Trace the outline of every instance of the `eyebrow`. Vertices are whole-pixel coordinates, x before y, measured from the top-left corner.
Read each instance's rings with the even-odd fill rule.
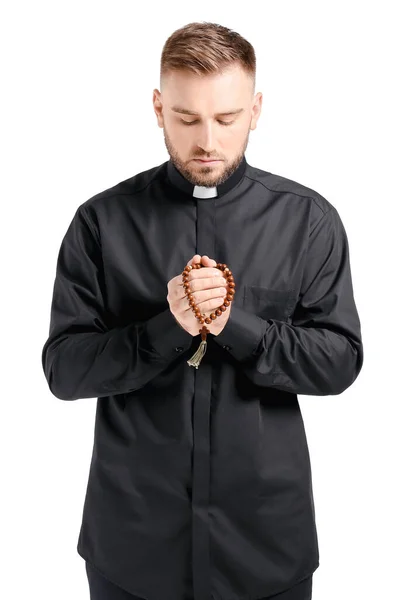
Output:
[[[171,109],[175,112],[188,115],[194,115],[199,116],[199,113],[194,111],[189,110],[178,106],[172,106]],[[218,113],[217,112],[215,116],[224,116],[237,114],[241,113],[244,109],[242,108],[238,108],[240,109],[236,109],[228,111]]]

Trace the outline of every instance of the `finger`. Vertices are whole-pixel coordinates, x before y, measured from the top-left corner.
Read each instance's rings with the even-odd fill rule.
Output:
[[[202,258],[202,263],[205,266],[215,267],[217,263],[214,259],[210,259],[207,255],[203,255]]]
[[[217,263],[215,260],[211,259],[206,255],[201,256],[199,255],[194,255],[194,257],[186,264],[190,265],[194,263],[200,262],[203,267],[215,267]],[[213,272],[208,274],[203,271],[199,272],[193,271],[194,274],[189,276],[189,279],[191,279],[211,276],[218,275],[218,269],[213,269]],[[183,281],[182,274],[178,276],[177,283],[179,286],[183,286]],[[185,297],[185,293],[182,289],[180,292],[180,298]]]
[[[187,262],[187,266],[189,266],[193,264],[193,263],[197,263],[201,262],[201,256],[197,254],[196,254]],[[177,281],[178,285],[183,285],[183,281],[182,274],[178,276],[178,280]]]
[[[192,263],[197,263],[201,262],[201,256],[197,254],[196,254],[187,262],[187,266],[194,264]],[[177,276],[176,281],[177,285],[179,286],[183,286],[183,278],[182,274],[181,274]],[[182,291],[180,297],[182,297],[182,299],[185,295]]]
[[[193,263],[197,263],[201,261],[201,256],[199,255],[194,255],[194,257],[188,261],[187,265],[191,265]]]

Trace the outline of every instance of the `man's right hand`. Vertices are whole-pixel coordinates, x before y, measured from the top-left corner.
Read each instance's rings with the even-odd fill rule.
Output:
[[[222,305],[227,293],[227,282],[220,270],[212,266],[191,270],[188,277],[191,292],[199,309],[201,314],[206,316],[213,312]],[[199,335],[199,331],[203,326],[196,317],[192,309],[189,305],[189,299],[183,286],[183,278],[181,274],[171,279],[167,284],[168,290],[167,300],[171,311],[178,323],[193,336]],[[202,257],[196,254],[186,265],[202,262]],[[217,264],[212,259],[212,265]]]

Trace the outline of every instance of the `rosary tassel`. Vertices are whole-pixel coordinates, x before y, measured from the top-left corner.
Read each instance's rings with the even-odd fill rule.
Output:
[[[201,341],[200,345],[195,353],[187,362],[189,366],[193,366],[197,369],[206,351],[207,343],[207,341]]]
[[[206,341],[208,329],[204,326],[200,331],[202,339],[198,348],[194,355],[190,358],[187,362],[189,366],[193,366],[197,369],[206,351],[207,345],[207,341]]]

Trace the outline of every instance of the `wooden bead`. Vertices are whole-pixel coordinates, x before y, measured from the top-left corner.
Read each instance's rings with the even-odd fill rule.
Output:
[[[227,293],[221,306],[216,309],[208,316],[204,314],[202,315],[200,310],[196,303],[196,302],[190,287],[190,281],[188,277],[191,270],[203,268],[202,263],[195,263],[192,265],[187,265],[182,272],[182,279],[185,292],[188,299],[189,305],[198,321],[204,326],[199,330],[204,340],[206,335],[209,331],[204,324],[211,324],[216,318],[221,316],[224,311],[229,307],[234,298],[235,292],[235,283],[234,278],[230,269],[225,263],[216,263],[216,267],[222,272],[227,284]]]

